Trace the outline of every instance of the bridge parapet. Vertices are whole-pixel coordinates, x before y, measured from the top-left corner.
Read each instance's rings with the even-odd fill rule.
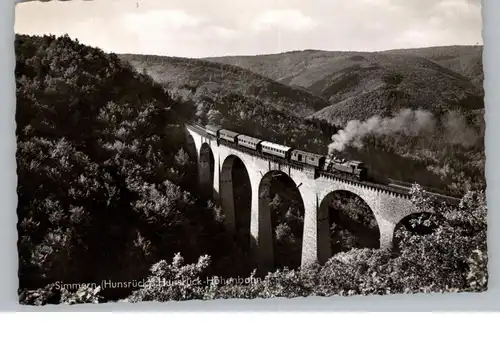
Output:
[[[290,161],[273,155],[263,153],[247,148],[239,146],[225,140],[219,140],[219,144],[253,156],[277,163],[298,170],[306,172],[308,176],[314,179],[321,177],[333,180],[338,180],[355,185],[359,185],[368,189],[373,189],[388,194],[392,194],[400,198],[407,199],[411,198],[410,190],[412,184],[405,182],[398,182],[401,184],[393,184],[389,185],[370,181],[360,181],[349,176],[338,173],[330,173],[319,170],[313,166]],[[453,196],[449,196],[438,192],[434,189],[431,191],[426,191],[427,194],[452,205],[456,205],[460,202],[460,198]],[[210,139],[216,141],[216,137],[207,133],[203,127],[198,125],[186,125],[186,127],[191,129],[202,136]]]
[[[408,190],[384,185],[367,181],[360,181],[350,178],[346,176],[329,173],[324,172],[320,172],[319,176],[328,180],[336,181],[353,185],[354,186],[361,187],[370,190],[382,192],[391,195],[399,197],[405,199],[410,199],[411,197]]]

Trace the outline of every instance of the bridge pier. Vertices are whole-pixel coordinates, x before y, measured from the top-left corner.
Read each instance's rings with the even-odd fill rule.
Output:
[[[259,193],[258,186],[259,188],[258,182],[251,181],[251,190],[252,188],[251,197],[251,207],[250,214],[251,212],[250,223],[250,251],[252,254],[254,261],[257,262],[259,261],[259,199]]]
[[[216,203],[220,203],[221,198],[220,193],[221,195],[221,185],[220,180],[221,172],[220,153],[215,151],[214,156],[214,160],[213,181],[213,196],[214,200]]]
[[[375,217],[378,224],[380,236],[380,249],[391,250],[393,247],[393,241],[395,226],[396,228],[396,223],[391,221],[386,217],[380,216],[376,212]]]
[[[331,256],[330,231],[328,220],[328,213],[322,213],[319,207],[319,200],[317,194],[312,190],[304,190],[301,193],[303,197],[304,205],[304,226],[302,244],[301,266],[306,267],[312,264],[317,263],[324,264]]]
[[[327,207],[326,213],[322,212],[321,208],[318,209],[317,226],[317,241],[318,245],[317,252],[317,259],[320,264],[325,264],[332,255],[331,240],[330,227],[328,209]]]
[[[304,267],[318,262],[318,256],[320,244],[318,241],[317,213],[317,195],[312,191],[300,191],[303,197],[304,209],[304,217],[303,232],[302,245],[301,266]]]
[[[257,213],[257,224],[255,227],[257,230],[256,238],[257,242],[257,255],[258,269],[264,273],[273,270],[275,264],[274,255],[273,230],[272,226],[270,202],[271,202],[270,189],[271,181],[264,180],[256,185],[256,189],[252,191],[252,198],[258,198],[256,211]]]

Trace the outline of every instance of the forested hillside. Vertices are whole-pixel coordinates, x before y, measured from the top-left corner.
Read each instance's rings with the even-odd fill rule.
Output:
[[[413,49],[408,49],[392,50],[387,52],[401,54],[403,55],[408,54],[427,58],[444,67],[452,70],[470,79],[476,85],[482,89],[484,79],[483,62],[483,46],[440,46],[438,47],[433,47]]]
[[[196,259],[203,254],[218,255],[220,264],[226,264],[224,257],[231,259],[238,256],[238,248],[230,248],[232,241],[225,239],[220,222],[220,210],[186,191],[195,191],[192,167],[193,162],[183,150],[184,136],[180,123],[189,114],[149,77],[138,73],[116,56],[78,43],[68,38],[18,36],[16,40],[17,120],[18,148],[17,152],[18,188],[19,275],[21,288],[36,288],[60,281],[67,283],[82,281],[99,283],[103,280],[136,280],[142,278],[154,262],[180,251],[188,259]],[[110,289],[111,297],[128,295],[127,289]],[[213,267],[225,273],[238,266],[228,262],[230,269]]]
[[[322,154],[336,149],[342,156],[365,161],[375,179],[383,181],[390,178],[436,187],[456,193],[463,193],[470,187],[484,187],[484,106],[481,89],[473,84],[465,75],[444,67],[437,63],[456,59],[466,51],[475,54],[467,48],[452,49],[444,47],[403,53],[399,51],[378,53],[308,51],[246,57],[226,57],[209,59],[213,61],[233,63],[235,66],[201,60],[153,56],[123,55],[139,72],[146,72],[163,84],[173,98],[194,107],[197,121],[204,123],[216,123],[233,130]],[[330,102],[312,115],[300,113],[304,98],[312,98],[298,88],[305,88]],[[340,128],[347,132],[349,138],[340,149],[330,139]],[[243,67],[282,82],[276,82],[238,67]],[[383,118],[373,126],[373,117]],[[308,106],[309,112],[317,103]]]
[[[327,105],[327,101],[313,95],[302,89],[295,89],[240,68],[194,59],[136,55],[121,55],[120,58],[130,63],[140,73],[148,74],[166,89],[170,96],[190,109],[195,121],[202,123],[215,123],[237,131],[272,141],[282,143],[312,151],[326,153],[330,136],[338,129],[329,124],[315,119],[305,120],[304,117]]]
[[[147,55],[135,55],[127,54],[119,57],[130,62],[137,70],[148,74],[157,82],[170,89],[183,89],[192,90],[196,96],[224,97],[230,94],[240,95],[253,100],[258,100],[272,109],[280,111],[290,115],[305,117],[328,105],[327,101],[310,93],[304,89],[299,89],[290,87],[239,67],[195,59]]]

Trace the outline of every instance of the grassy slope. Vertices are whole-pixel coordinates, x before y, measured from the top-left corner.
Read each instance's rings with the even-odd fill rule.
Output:
[[[278,110],[285,111],[301,117],[310,115],[329,104],[326,100],[312,94],[303,88],[292,88],[283,84],[241,68],[228,65],[193,59],[145,55],[134,55],[128,54],[120,56],[125,60],[129,61],[139,71],[147,72],[153,79],[169,88],[196,88],[197,94],[211,96],[224,96],[229,93],[235,93],[253,99],[259,100]]]

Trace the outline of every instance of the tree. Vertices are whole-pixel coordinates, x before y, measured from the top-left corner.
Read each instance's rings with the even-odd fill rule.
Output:
[[[215,125],[221,125],[223,120],[223,115],[218,110],[210,109],[207,114],[207,118],[208,124]]]
[[[191,161],[189,154],[184,150],[184,148],[179,149],[179,150],[175,156],[175,160],[177,165],[181,168],[185,168]]]
[[[163,260],[155,264],[151,268],[151,274],[147,279],[142,288],[132,294],[128,299],[130,302],[151,301],[162,301],[203,299],[205,287],[201,277],[210,264],[210,257],[202,255],[196,263],[184,265],[184,259],[179,252],[177,253],[170,264]]]

